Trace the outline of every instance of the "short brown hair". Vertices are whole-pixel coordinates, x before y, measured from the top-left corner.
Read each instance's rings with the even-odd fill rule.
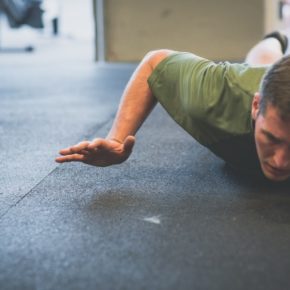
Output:
[[[260,105],[260,112],[263,116],[265,114],[268,104],[270,104],[277,108],[279,112],[282,119],[290,119],[290,55],[287,55],[272,65],[266,73],[261,83],[260,92],[261,96]]]

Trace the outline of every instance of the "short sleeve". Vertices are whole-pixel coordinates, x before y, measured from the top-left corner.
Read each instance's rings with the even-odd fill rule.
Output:
[[[179,124],[198,141],[206,146],[220,141],[234,135],[242,135],[248,133],[251,129],[251,119],[250,112],[252,99],[255,93],[258,89],[261,78],[265,72],[265,68],[251,68],[244,64],[231,64],[227,62],[217,63],[189,53],[177,53],[170,56],[161,62],[154,71],[148,80],[149,85],[157,99],[178,124]]]

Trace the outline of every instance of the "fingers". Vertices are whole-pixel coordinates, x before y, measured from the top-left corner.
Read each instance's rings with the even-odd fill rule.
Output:
[[[70,155],[75,153],[79,153],[86,154],[87,152],[87,148],[90,143],[89,141],[84,141],[82,142],[81,142],[76,145],[60,150],[59,154],[60,153],[62,155]]]
[[[108,139],[104,139],[98,138],[93,140],[92,142],[86,141],[81,142],[73,146],[63,149],[59,152],[62,156],[57,157],[55,160],[56,162],[61,163],[75,161],[83,162],[89,164],[97,166],[106,166],[114,164],[118,164],[122,162],[128,158],[134,146],[135,142],[135,136],[129,136],[125,139],[123,144],[117,141]]]
[[[86,161],[86,156],[81,154],[70,154],[72,155],[67,155],[58,157],[54,160],[59,163],[60,163],[76,161],[77,162],[81,162]]]
[[[77,161],[81,162],[86,160],[86,157],[89,153],[87,149],[87,146],[91,143],[88,141],[83,141],[73,146],[60,150],[59,154],[64,155],[56,158],[55,161],[59,163],[69,162],[73,161]]]

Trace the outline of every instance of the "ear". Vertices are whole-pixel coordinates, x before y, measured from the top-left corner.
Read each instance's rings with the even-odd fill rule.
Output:
[[[251,111],[252,119],[255,120],[256,120],[259,112],[260,97],[260,93],[258,92],[256,92],[253,99],[252,103],[252,107]]]

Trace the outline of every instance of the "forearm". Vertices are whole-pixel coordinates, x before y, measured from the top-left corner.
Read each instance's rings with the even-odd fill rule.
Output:
[[[130,80],[124,92],[114,121],[111,129],[107,137],[109,139],[114,139],[123,142],[127,136],[132,135],[134,136],[154,107],[156,105],[157,101],[147,83],[148,78],[158,63],[171,53],[171,51],[161,50],[162,51],[157,51],[147,54],[135,71]]]
[[[122,96],[118,111],[112,127],[106,139],[97,138],[90,142],[84,141],[72,146],[60,150],[61,156],[57,157],[56,161],[60,163],[76,161],[96,166],[103,167],[121,163],[128,159],[132,151],[135,141],[134,135],[156,104],[157,102],[147,83],[148,78],[156,66],[166,57],[173,52],[168,50],[159,50],[148,53],[137,68],[130,80]]]
[[[148,62],[142,62],[139,66],[131,78],[123,94],[114,122],[110,131],[107,138],[111,139],[115,139],[119,141],[123,142],[126,137],[130,135],[134,135],[152,110],[156,104],[156,100],[151,91],[147,83],[147,80],[150,75],[152,70]]]

